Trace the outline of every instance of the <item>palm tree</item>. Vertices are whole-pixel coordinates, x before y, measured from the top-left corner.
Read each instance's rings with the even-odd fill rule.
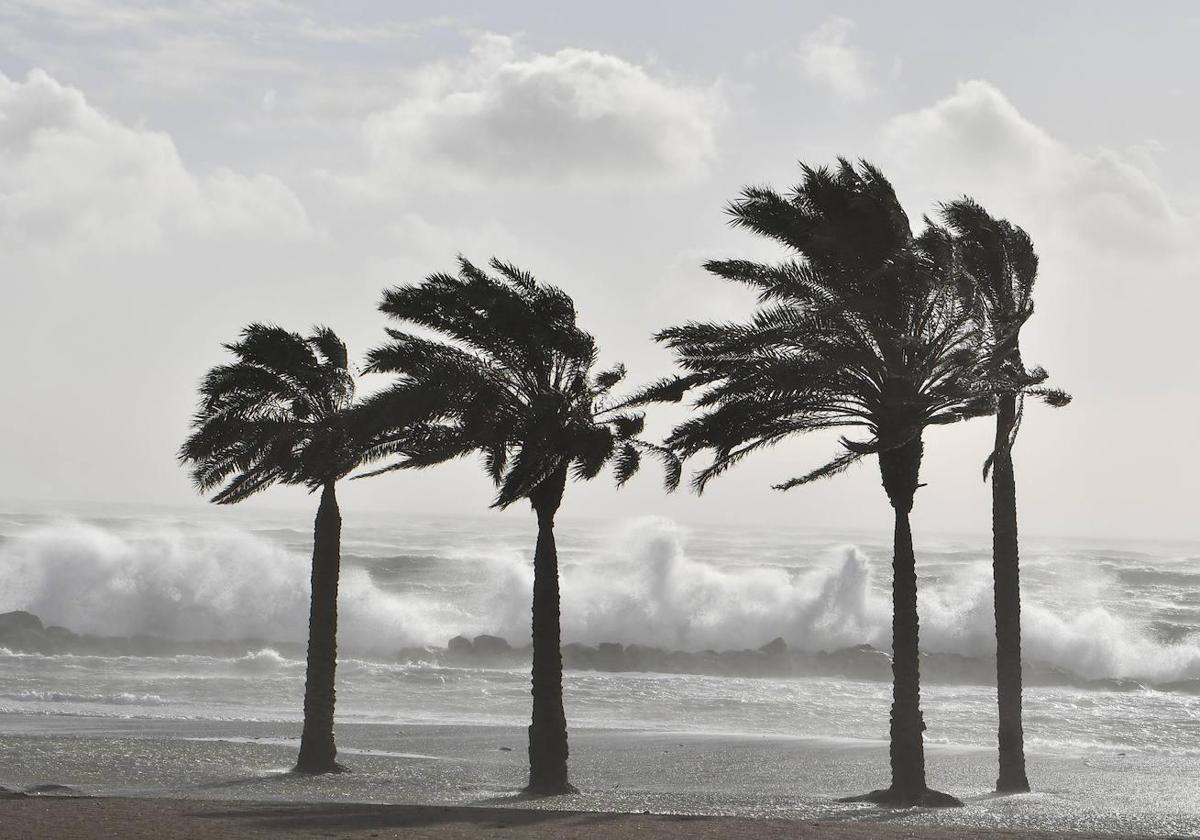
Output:
[[[639,439],[644,415],[622,411],[627,405],[610,401],[611,390],[626,376],[624,366],[596,371],[598,351],[594,338],[577,325],[574,303],[566,293],[509,264],[493,259],[494,277],[460,257],[458,275],[432,274],[421,284],[388,289],[379,310],[391,317],[440,334],[440,341],[389,328],[390,342],[369,352],[368,370],[399,374],[397,384],[368,401],[366,411],[373,429],[401,428],[403,440],[380,442],[370,456],[401,455],[399,460],[371,475],[394,469],[427,467],[474,452],[481,453],[488,474],[499,489],[492,506],[502,509],[520,500],[529,500],[537,518],[532,611],[532,721],[529,730],[529,794],[546,795],[574,792],[568,778],[567,726],[563,707],[559,583],[554,524],[569,473],[578,480],[592,479],[611,462],[619,486],[635,473],[645,451],[662,459],[677,476],[679,463],[669,451]]]
[[[883,486],[894,511],[893,609],[893,701],[890,726],[891,787],[866,795],[872,801],[905,804],[960,804],[953,797],[927,789],[919,690],[917,580],[909,516],[918,486],[925,428],[988,412],[991,403],[978,389],[979,333],[956,285],[952,241],[934,229],[915,239],[891,185],[877,169],[864,161],[856,167],[843,159],[834,170],[802,166],[803,180],[787,197],[765,187],[747,188],[728,209],[734,225],[779,242],[795,256],[776,265],[734,259],[708,262],[704,268],[720,277],[758,289],[761,306],[746,323],[691,323],[661,331],[656,338],[674,349],[684,374],[647,389],[641,399],[679,399],[684,388],[701,389],[695,403],[698,413],[674,429],[666,444],[685,458],[708,449],[713,455],[712,463],[694,475],[695,491],[748,455],[797,434],[837,428],[856,430],[855,439],[841,438],[841,452],[823,466],[776,486],[784,490],[840,473],[867,455],[877,455]]]
[[[1016,489],[1012,453],[1022,414],[1024,394],[1033,395],[1056,407],[1066,405],[1071,397],[1060,390],[1038,387],[1048,378],[1044,368],[1026,369],[1022,360],[1019,341],[1021,327],[1033,314],[1032,292],[1039,262],[1028,233],[1005,220],[993,218],[975,201],[965,198],[942,206],[941,218],[955,237],[957,254],[968,277],[988,333],[989,349],[985,370],[996,388],[996,427],[994,448],[983,469],[984,480],[991,470],[992,496],[994,603],[996,625],[999,773],[996,785],[999,792],[1029,792],[1030,786],[1026,775],[1022,715],[1021,629]]]
[[[245,328],[239,341],[224,346],[236,356],[233,362],[213,367],[202,381],[198,408],[192,422],[192,432],[179,451],[180,462],[191,465],[194,484],[201,493],[216,490],[212,502],[233,505],[275,484],[302,485],[322,493],[315,520],[303,733],[296,770],[305,773],[337,772],[343,769],[337,762],[334,733],[337,609],[340,557],[341,519],[335,491],[336,482],[360,464],[364,449],[350,423],[355,388],[344,343],[330,328],[317,327],[307,338],[276,326],[254,323]]]

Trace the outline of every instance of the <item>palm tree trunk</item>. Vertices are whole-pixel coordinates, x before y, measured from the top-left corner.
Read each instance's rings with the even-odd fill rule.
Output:
[[[558,560],[554,532],[554,517],[561,501],[566,474],[565,467],[546,481],[531,498],[538,519],[538,533],[535,551],[532,614],[532,720],[528,730],[530,775],[526,793],[538,795],[552,795],[577,792],[568,779],[568,747],[567,726],[563,703]]]
[[[893,602],[892,646],[893,700],[890,721],[890,759],[892,782],[888,789],[871,792],[864,799],[887,804],[944,806],[963,804],[952,796],[927,788],[923,742],[924,721],[920,706],[919,631],[916,566],[910,523],[910,514],[919,480],[919,470],[923,452],[923,444],[919,435],[896,446],[885,448],[879,454],[882,481],[894,511]]]
[[[893,793],[904,799],[917,799],[927,790],[923,744],[924,721],[920,706],[919,645],[919,622],[917,608],[917,583],[914,552],[908,510],[896,505],[894,510],[893,607],[892,640],[893,700],[890,724],[890,758]]]
[[[319,774],[343,770],[336,762],[334,724],[337,617],[337,607],[340,561],[341,518],[333,482],[324,486],[314,525],[314,546],[311,576],[311,598],[303,728],[299,757],[296,766],[298,772]]]
[[[992,469],[992,499],[994,600],[996,635],[999,771],[996,787],[998,792],[1026,792],[1030,790],[1025,767],[1022,715],[1022,675],[1019,560],[1015,479],[1010,441],[1010,434],[1016,419],[1016,394],[1001,395],[998,404],[994,459]]]

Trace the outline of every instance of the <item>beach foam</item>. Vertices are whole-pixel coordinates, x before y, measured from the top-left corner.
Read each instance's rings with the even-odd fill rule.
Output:
[[[613,642],[684,651],[754,649],[779,636],[798,652],[830,652],[864,645],[887,651],[890,642],[889,557],[848,544],[798,551],[795,557],[756,558],[749,547],[736,556],[699,559],[689,552],[689,532],[667,520],[647,516],[616,529],[584,551],[563,551],[563,641],[590,644]],[[0,609],[27,609],[50,623],[95,636],[154,636],[172,639],[261,640],[240,666],[250,672],[280,667],[283,656],[266,642],[302,645],[306,637],[309,556],[270,537],[280,529],[257,533],[146,522],[114,526],[65,519],[15,532],[0,547]],[[493,633],[519,646],[527,644],[532,571],[528,552],[507,543],[484,545],[469,540],[434,557],[357,556],[343,565],[339,642],[346,653],[389,655],[404,647],[442,645],[455,634]],[[1061,577],[1047,579],[1058,559],[1033,556],[1024,586],[1024,647],[1026,660],[1087,678],[1187,684],[1200,679],[1200,639],[1185,620],[1152,622],[1121,608],[1121,586],[1164,600],[1164,590],[1187,569],[1166,562],[1161,570],[1145,557],[1096,563],[1085,599]],[[925,652],[984,660],[994,655],[990,566],[985,557],[941,552],[921,559],[921,642]],[[1064,569],[1079,559],[1062,558]]]

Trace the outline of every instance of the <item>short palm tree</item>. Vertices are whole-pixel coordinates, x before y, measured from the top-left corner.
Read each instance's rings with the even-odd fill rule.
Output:
[[[1034,395],[1054,406],[1065,406],[1071,398],[1060,390],[1040,387],[1048,376],[1043,368],[1025,369],[1019,342],[1021,327],[1033,314],[1032,293],[1039,262],[1028,233],[1005,220],[993,218],[975,201],[965,198],[942,206],[941,218],[955,237],[958,257],[971,285],[988,337],[987,376],[993,381],[996,392],[996,425],[994,449],[984,465],[984,479],[991,470],[992,494],[994,604],[996,625],[999,770],[997,790],[1001,792],[1024,792],[1031,789],[1026,775],[1022,715],[1021,630],[1016,489],[1012,452],[1020,424],[1024,395]]]
[[[786,196],[764,187],[747,188],[729,208],[733,224],[779,242],[795,256],[777,265],[726,259],[705,264],[710,273],[758,289],[761,305],[749,322],[692,323],[664,330],[656,338],[674,349],[685,374],[645,390],[643,399],[679,399],[683,388],[701,389],[695,401],[698,413],[675,428],[667,443],[684,458],[710,450],[713,461],[693,477],[696,491],[746,456],[797,434],[836,428],[855,430],[855,438],[842,437],[840,453],[824,466],[776,486],[784,490],[841,472],[868,455],[877,456],[884,489],[894,510],[893,613],[893,701],[890,726],[892,786],[867,796],[873,801],[907,804],[958,804],[954,798],[926,788],[919,686],[917,580],[909,516],[918,486],[925,428],[989,411],[989,400],[978,390],[979,333],[956,285],[952,241],[934,231],[915,239],[891,185],[874,166],[843,161],[833,170],[803,166],[803,182]]]
[[[592,479],[610,462],[619,486],[637,470],[643,452],[658,456],[678,474],[679,461],[665,449],[640,440],[644,417],[611,400],[611,391],[625,376],[624,366],[596,371],[598,351],[594,338],[577,325],[574,303],[566,293],[509,264],[492,259],[493,276],[460,257],[458,275],[432,274],[423,283],[387,290],[379,309],[390,317],[440,334],[435,340],[389,328],[390,342],[369,352],[368,371],[398,374],[397,384],[366,402],[369,427],[401,430],[400,439],[374,447],[372,458],[397,454],[401,458],[371,475],[394,469],[427,467],[477,451],[498,490],[493,507],[501,508],[528,499],[537,517],[532,613],[532,721],[529,730],[529,792],[538,795],[569,793],[567,728],[563,705],[560,639],[560,596],[554,524],[569,474],[579,480]]]
[[[216,491],[212,502],[233,505],[274,484],[302,485],[321,494],[315,522],[303,731],[296,771],[308,773],[338,772],[334,734],[337,609],[340,557],[341,519],[335,491],[336,482],[360,464],[363,451],[351,424],[354,384],[344,343],[332,330],[319,326],[307,337],[273,326],[255,323],[245,328],[239,341],[224,346],[236,357],[233,362],[212,368],[201,383],[199,404],[192,422],[193,431],[179,450],[180,462],[191,465],[193,481],[200,492]]]

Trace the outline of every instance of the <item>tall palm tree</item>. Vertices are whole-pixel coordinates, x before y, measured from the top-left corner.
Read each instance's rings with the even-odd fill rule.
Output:
[[[492,259],[493,276],[460,257],[458,275],[432,274],[421,284],[388,289],[379,309],[390,317],[441,334],[436,340],[389,328],[390,342],[369,352],[368,371],[399,374],[396,384],[366,403],[367,422],[384,433],[391,426],[402,430],[401,440],[383,442],[372,450],[371,457],[402,456],[373,475],[393,469],[426,467],[472,453],[481,453],[488,474],[499,489],[492,507],[501,508],[528,499],[537,517],[532,610],[532,721],[529,730],[529,793],[541,795],[574,792],[568,777],[567,728],[563,705],[559,583],[554,524],[568,477],[590,480],[611,462],[619,486],[635,473],[645,452],[663,459],[677,482],[678,460],[667,450],[639,439],[644,415],[623,411],[627,404],[612,401],[610,393],[626,374],[623,366],[597,371],[598,350],[594,338],[577,325],[575,306],[568,295],[510,264]]]
[[[823,466],[776,486],[784,490],[840,473],[866,456],[877,455],[883,486],[894,512],[893,609],[893,701],[890,726],[891,787],[866,795],[872,801],[905,804],[959,804],[953,797],[927,789],[919,690],[917,580],[909,516],[918,486],[925,428],[988,412],[991,402],[978,389],[979,333],[956,285],[952,241],[935,230],[916,238],[891,186],[879,170],[864,161],[856,167],[843,159],[835,169],[803,167],[803,181],[786,197],[766,187],[747,188],[729,208],[733,224],[780,243],[794,256],[776,265],[734,259],[707,262],[705,268],[720,277],[758,289],[760,306],[748,323],[690,323],[661,331],[656,338],[674,349],[685,374],[645,390],[642,399],[679,399],[683,389],[700,389],[695,415],[674,429],[667,444],[685,458],[708,449],[714,459],[692,479],[696,491],[748,455],[797,434],[839,428],[854,430],[856,438],[841,437],[841,452]]]
[[[254,323],[245,328],[239,341],[224,345],[236,359],[211,369],[201,383],[199,404],[191,425],[193,430],[179,451],[180,462],[191,465],[193,481],[200,492],[216,491],[212,502],[233,505],[275,484],[302,485],[321,493],[314,526],[308,649],[302,737],[296,771],[314,773],[339,772],[334,735],[337,608],[340,559],[341,518],[335,491],[336,482],[360,464],[364,447],[354,433],[351,419],[355,388],[344,343],[331,329],[317,326],[307,338],[276,326]]]
[[[999,792],[1025,792],[1030,789],[1025,766],[1022,708],[1020,589],[1016,491],[1012,452],[1020,424],[1024,395],[1035,395],[1054,407],[1066,405],[1071,398],[1061,390],[1039,387],[1048,377],[1043,368],[1026,369],[1022,359],[1019,340],[1022,325],[1034,314],[1032,294],[1039,262],[1028,233],[1005,220],[993,218],[975,201],[965,198],[942,206],[941,218],[955,237],[958,256],[969,280],[988,333],[989,350],[985,371],[996,387],[996,424],[994,449],[984,465],[984,480],[991,471],[992,500],[994,603],[996,625],[999,773],[996,785]]]

